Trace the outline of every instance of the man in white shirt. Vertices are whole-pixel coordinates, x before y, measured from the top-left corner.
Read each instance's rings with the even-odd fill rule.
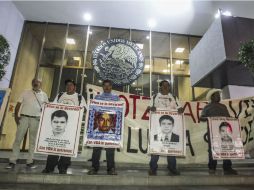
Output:
[[[66,92],[62,93],[59,93],[56,97],[54,101],[54,103],[58,103],[72,105],[84,107],[86,110],[86,103],[84,97],[76,92],[76,85],[75,81],[69,79],[65,81]],[[53,173],[56,166],[58,166],[59,174],[66,174],[68,168],[71,163],[71,157],[62,156],[52,155],[48,155],[47,160],[46,166],[42,173]]]
[[[183,109],[180,104],[177,98],[173,96],[170,92],[170,85],[168,81],[164,80],[160,82],[160,92],[153,97],[152,103],[151,107],[148,107],[149,110],[153,112],[157,110],[159,110],[178,111],[178,113],[183,113]],[[174,156],[167,156],[169,175],[180,175],[180,173],[176,168],[176,157]],[[157,171],[158,165],[157,163],[159,159],[159,155],[151,155],[151,159],[149,164],[150,166],[149,175],[157,175]]]
[[[5,168],[8,169],[14,169],[20,152],[20,145],[28,129],[29,129],[29,155],[26,163],[28,168],[34,168],[36,167],[33,162],[33,159],[35,144],[36,137],[39,124],[40,117],[43,104],[48,102],[48,98],[46,94],[46,93],[41,90],[41,81],[37,79],[33,79],[32,82],[32,90],[27,90],[22,93],[15,108],[15,121],[18,126],[16,134],[16,137],[13,146],[12,154],[9,160],[9,165]],[[19,114],[20,111],[20,116]]]

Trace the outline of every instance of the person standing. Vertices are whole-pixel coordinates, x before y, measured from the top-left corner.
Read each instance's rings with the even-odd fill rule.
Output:
[[[112,89],[112,82],[109,80],[104,80],[103,83],[103,93],[98,95],[96,95],[94,99],[98,100],[109,101],[118,101],[120,100],[118,96],[111,93]],[[110,175],[117,175],[116,171],[115,170],[115,148],[105,148],[106,152],[107,168],[107,174]],[[92,160],[92,169],[88,171],[88,175],[96,175],[98,172],[100,165],[99,161],[100,159],[102,148],[100,147],[93,147]]]
[[[34,152],[36,137],[39,125],[40,117],[42,109],[43,104],[48,102],[48,98],[45,92],[41,91],[41,80],[37,79],[32,79],[32,90],[25,90],[21,95],[18,100],[18,102],[15,108],[15,121],[18,127],[17,128],[15,140],[13,144],[12,153],[9,159],[9,163],[6,169],[14,169],[18,158],[20,153],[20,145],[28,129],[29,129],[29,151],[28,158],[26,162],[27,168],[32,168],[30,169],[36,168],[33,161]]]
[[[170,85],[168,81],[166,80],[164,80],[159,83],[160,88],[160,92],[153,97],[152,102],[152,106],[147,108],[152,112],[156,111],[157,108],[162,110],[175,111],[176,111],[177,109],[178,113],[183,113],[183,109],[180,104],[177,97],[174,97],[170,92]],[[167,156],[167,161],[168,165],[169,175],[180,175],[180,173],[176,168],[176,157],[174,156]],[[150,168],[150,169],[148,173],[150,175],[157,175],[157,171],[158,165],[159,155],[151,155],[150,164],[149,162]]]
[[[222,91],[218,89],[211,89],[207,94],[206,98],[209,102],[210,103],[206,105],[202,111],[200,120],[203,121],[208,121],[208,119],[206,118],[213,117],[230,117],[230,115],[225,105],[220,103],[221,99],[220,92]],[[207,124],[208,142],[208,154],[209,160],[208,162],[209,174],[215,174],[216,170],[217,162],[217,160],[214,160],[212,156],[211,142],[209,130],[208,126]],[[232,164],[231,160],[230,160],[226,159],[228,160],[223,160],[223,166],[224,174],[227,175],[237,175],[237,171],[233,169],[232,168]]]
[[[76,84],[73,80],[69,79],[65,81],[66,92],[62,92],[57,95],[54,101],[54,103],[59,103],[63,104],[79,106],[87,108],[86,107],[86,103],[84,97],[76,92]],[[48,155],[45,169],[41,172],[44,173],[53,173],[56,166],[58,167],[59,173],[60,174],[66,174],[67,172],[67,170],[71,163],[71,157],[63,156],[52,155]]]

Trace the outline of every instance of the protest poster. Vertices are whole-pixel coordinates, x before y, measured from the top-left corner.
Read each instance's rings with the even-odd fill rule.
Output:
[[[84,144],[85,145],[93,147],[118,148],[122,148],[123,146],[124,117],[125,107],[124,102],[118,101],[110,101],[94,100],[90,100],[89,107],[87,112],[86,123],[85,131]]]
[[[9,88],[5,89],[0,88],[0,127],[4,116],[4,115],[7,105],[8,100],[10,93],[11,90]]]
[[[170,156],[185,156],[185,148],[186,150],[185,143],[185,131],[183,115],[176,112],[172,112],[165,110],[159,110],[154,112],[150,112],[150,124],[149,129],[150,133],[149,136],[149,140],[148,153],[151,154]]]
[[[213,158],[217,160],[224,159],[243,159],[245,158],[244,154],[244,150],[241,136],[241,132],[240,125],[238,119],[234,118],[224,117],[213,117],[209,118],[209,128],[211,143],[212,152]]]
[[[46,103],[43,108],[36,140],[35,153],[48,154],[64,156],[75,157],[77,156],[78,145],[79,141],[80,133],[83,111],[82,107],[78,106],[67,105],[54,103]]]

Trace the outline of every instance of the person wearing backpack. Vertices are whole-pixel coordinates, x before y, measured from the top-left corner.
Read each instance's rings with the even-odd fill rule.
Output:
[[[73,105],[84,107],[85,107],[86,110],[86,103],[84,97],[76,92],[76,84],[73,80],[69,79],[65,81],[66,92],[62,92],[57,95],[54,101],[54,103],[58,103],[62,104]],[[66,174],[68,168],[71,163],[71,157],[62,156],[52,155],[48,155],[45,169],[41,172],[44,173],[53,173],[56,166],[58,167],[59,173],[60,174]]]
[[[170,93],[170,85],[168,81],[164,80],[159,83],[160,88],[160,92],[156,94],[153,98],[151,102],[151,107],[150,105],[147,109],[153,112],[157,111],[156,110],[156,109],[160,109],[172,111],[177,110],[179,114],[180,113],[183,113],[183,109],[180,104],[177,98]],[[157,175],[158,161],[160,156],[152,154],[151,157],[149,165],[150,165],[150,169],[147,173],[152,176]],[[169,175],[180,175],[180,173],[176,168],[176,157],[174,156],[167,156]]]

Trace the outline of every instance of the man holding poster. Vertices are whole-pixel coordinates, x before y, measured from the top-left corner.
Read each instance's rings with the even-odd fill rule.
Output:
[[[206,99],[210,102],[204,108],[201,114],[201,116],[200,120],[203,121],[207,121],[207,118],[212,117],[230,117],[230,115],[225,105],[220,103],[221,98],[220,94],[221,90],[215,89],[211,89],[207,94]],[[215,174],[216,170],[217,162],[217,160],[214,160],[212,154],[211,139],[211,135],[209,132],[209,127],[208,130],[208,153],[209,160],[208,165],[210,174]],[[231,160],[227,159],[223,161],[223,166],[224,174],[227,175],[237,175],[237,171],[233,169],[232,168],[232,164]],[[221,139],[227,140],[228,142],[229,138],[225,136],[225,127],[224,129],[225,124],[221,124],[219,128],[219,132],[221,135]]]
[[[85,107],[86,109],[86,103],[84,97],[76,92],[76,83],[72,80],[69,79],[65,81],[66,92],[62,93],[59,93],[56,97],[53,103],[57,103],[69,105],[79,106],[83,108]],[[62,110],[57,110],[51,114],[51,116],[52,137],[58,141],[56,142],[61,142],[61,137],[64,141],[63,135],[69,135],[65,133],[66,128],[70,127],[72,127],[67,125],[68,121],[68,115],[65,111],[61,109]],[[48,155],[45,169],[41,172],[44,173],[50,173],[54,172],[55,167],[58,166],[59,173],[62,174],[66,174],[68,168],[71,163],[71,157],[67,156],[49,155]]]
[[[110,112],[106,110],[102,111],[104,112],[97,112],[95,113],[94,124],[93,128],[95,133],[105,133],[110,134],[114,133],[115,129],[115,114]],[[103,93],[95,96],[94,100],[114,101],[118,101],[120,100],[118,96],[111,93],[112,89],[112,82],[109,80],[104,80],[103,83]],[[115,170],[115,157],[114,159],[115,152],[115,148],[105,148],[106,152],[107,168],[107,174],[110,175],[117,175],[116,171]],[[99,160],[101,155],[102,147],[93,147],[92,160],[92,169],[88,171],[88,175],[96,175],[98,172],[100,165]]]
[[[164,80],[160,82],[160,93],[159,93],[154,97],[153,98],[151,107],[147,107],[151,111],[150,117],[152,117],[152,114],[161,114],[156,112],[158,110],[166,110],[169,112],[173,111],[177,111],[179,113],[183,113],[183,109],[180,105],[178,99],[171,94],[170,91],[170,85],[168,81]],[[172,133],[174,125],[174,120],[171,116],[165,115],[164,117],[164,115],[159,118],[159,122],[161,127],[161,132],[163,132],[163,134],[159,134],[154,136],[154,140],[157,140],[163,142],[161,143],[168,141],[179,141],[179,137],[178,135],[178,139],[176,134]],[[180,175],[180,173],[176,168],[176,157],[174,156],[167,156],[168,167],[169,171],[169,175]],[[157,163],[159,159],[159,155],[152,154],[149,166],[150,165],[149,175],[157,175],[157,171],[158,165]],[[167,139],[163,139],[161,138],[165,136]],[[151,126],[151,128],[155,128],[155,126]]]

